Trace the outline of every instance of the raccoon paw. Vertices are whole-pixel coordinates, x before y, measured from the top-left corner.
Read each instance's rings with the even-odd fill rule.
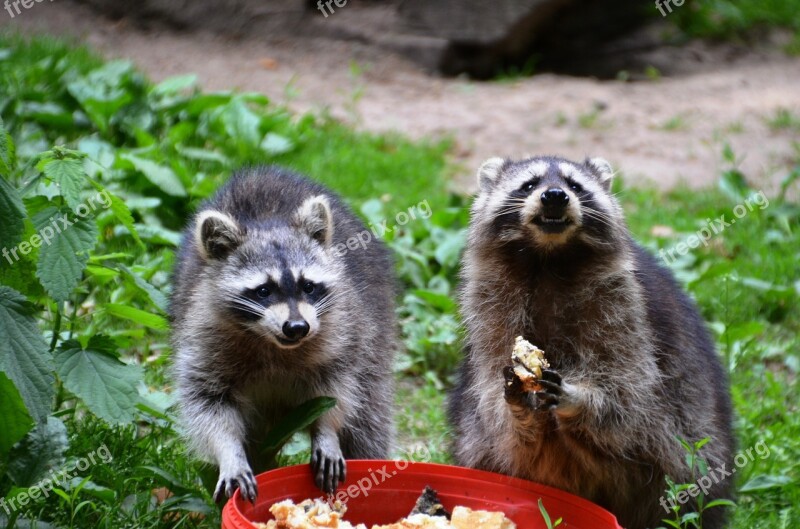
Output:
[[[254,504],[258,493],[256,480],[251,468],[241,468],[233,472],[220,472],[220,477],[214,493],[213,498],[216,503],[221,503],[232,496],[235,490],[239,489],[242,497],[246,500]]]
[[[328,494],[333,494],[340,482],[344,482],[346,477],[346,463],[339,447],[323,446],[313,447],[310,462],[315,479],[316,486],[324,492]]]
[[[535,392],[536,401],[535,408],[539,410],[549,410],[557,407],[564,394],[562,383],[562,378],[560,374],[554,370],[546,369],[542,371],[542,376],[537,382],[541,389]]]
[[[504,394],[506,402],[509,404],[527,406],[529,405],[528,393],[524,390],[522,380],[515,374],[512,366],[506,366],[503,370],[503,374],[505,381],[504,386],[505,390]]]

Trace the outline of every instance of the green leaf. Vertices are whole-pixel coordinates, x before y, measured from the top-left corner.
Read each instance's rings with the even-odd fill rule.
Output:
[[[307,428],[326,412],[336,406],[337,400],[331,397],[319,397],[309,400],[298,406],[286,415],[286,417],[271,430],[267,436],[263,444],[262,452],[273,456],[279,452],[281,448],[296,432],[301,431]]]
[[[103,132],[107,131],[113,115],[133,100],[133,95],[124,85],[133,70],[129,62],[112,61],[94,70],[87,75],[71,82],[67,86],[68,91],[81,105],[94,124]]]
[[[118,197],[109,191],[97,181],[89,179],[90,183],[99,193],[99,195],[105,197],[109,204],[109,208],[117,219],[125,226],[138,245],[144,249],[144,244],[140,238],[136,228],[134,219],[127,204]]]
[[[237,97],[224,107],[221,118],[226,132],[230,137],[254,147],[258,146],[261,140],[260,125],[261,120],[258,115],[251,111],[241,97]]]
[[[33,430],[13,449],[8,467],[8,473],[18,487],[30,487],[45,477],[47,473],[60,467],[65,461],[64,455],[69,446],[66,425],[57,418],[50,416],[45,423],[40,424]]]
[[[138,290],[146,295],[149,299],[162,313],[166,314],[168,310],[168,302],[166,297],[162,292],[138,275],[124,265],[119,265],[119,268],[124,274],[135,286]]]
[[[0,372],[0,409],[4,411],[0,415],[0,460],[4,460],[15,443],[22,439],[34,424],[17,389],[13,383],[4,373]]]
[[[15,385],[31,416],[38,422],[43,421],[50,411],[52,404],[54,378],[52,374],[53,367],[47,344],[38,328],[33,315],[36,309],[25,297],[13,289],[0,285],[0,368]]]
[[[10,250],[19,240],[24,228],[24,220],[26,216],[26,210],[17,190],[7,182],[3,176],[0,176],[0,247]],[[2,135],[2,130],[0,130],[0,135]],[[10,259],[4,255],[5,259]]]
[[[129,153],[119,155],[121,159],[130,163],[136,171],[141,173],[152,183],[164,192],[172,196],[184,197],[188,195],[183,184],[171,168],[157,163],[153,161]]]
[[[760,491],[775,488],[781,488],[791,484],[793,480],[787,476],[765,475],[758,475],[751,479],[741,487],[739,489],[738,493],[746,493]]]
[[[72,291],[79,282],[88,259],[88,253],[96,246],[97,230],[94,220],[76,217],[68,211],[50,207],[40,212],[32,219],[35,227],[42,236],[43,242],[40,251],[36,274],[42,285],[55,300],[61,302],[67,300]],[[48,244],[44,243],[45,233],[52,233]],[[62,222],[65,217],[69,224]]]
[[[732,201],[739,202],[743,201],[751,192],[751,190],[743,174],[738,169],[730,169],[732,170],[725,171],[719,180],[719,187]]]
[[[81,203],[81,193],[86,175],[82,160],[67,158],[62,159],[56,158],[43,159],[36,167],[58,185],[61,193],[69,206],[74,209]]]
[[[151,89],[151,94],[158,97],[175,94],[188,89],[192,89],[196,87],[198,78],[196,74],[188,74],[168,78],[158,84]]]
[[[280,155],[291,151],[294,147],[292,141],[285,137],[269,131],[266,135],[261,143],[262,150],[271,155]]]
[[[108,304],[104,306],[107,313],[117,317],[130,320],[150,328],[158,330],[164,330],[168,329],[168,323],[166,319],[158,315],[147,312],[130,306],[118,304]]]
[[[14,170],[16,162],[15,146],[11,137],[5,129],[2,118],[0,118],[0,177],[5,178],[10,177]]]
[[[111,423],[126,424],[131,422],[139,399],[137,385],[144,375],[140,367],[123,363],[116,357],[110,340],[106,337],[98,335],[91,338],[85,349],[75,340],[64,342],[55,355],[57,371],[67,389],[82,400],[95,415]]]

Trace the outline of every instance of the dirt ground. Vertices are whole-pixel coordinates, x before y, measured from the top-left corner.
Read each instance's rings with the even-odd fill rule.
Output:
[[[483,159],[498,155],[517,157],[533,154],[558,154],[577,159],[589,155],[605,156],[631,183],[650,181],[663,188],[684,181],[697,187],[715,182],[724,164],[720,152],[727,141],[742,158],[740,166],[756,187],[772,192],[788,171],[794,143],[800,141],[799,130],[773,130],[767,123],[782,108],[800,116],[800,58],[787,58],[772,46],[740,52],[697,44],[672,52],[682,74],[641,82],[602,81],[545,74],[519,80],[480,82],[431,76],[401,57],[355,42],[300,38],[269,42],[265,39],[233,40],[204,33],[154,28],[144,29],[129,21],[110,21],[77,4],[56,2],[38,4],[12,19],[0,14],[0,27],[76,38],[109,57],[129,59],[156,81],[179,74],[196,73],[204,89],[236,89],[261,92],[297,111],[325,111],[361,129],[376,131],[396,130],[415,138],[452,137],[456,142],[451,156],[458,162],[453,186],[458,191],[473,191],[475,170]]]

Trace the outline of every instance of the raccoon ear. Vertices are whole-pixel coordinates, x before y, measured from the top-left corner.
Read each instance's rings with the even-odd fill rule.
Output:
[[[195,238],[198,247],[207,259],[224,259],[242,243],[242,232],[236,221],[227,214],[213,210],[200,212],[196,222]]]
[[[295,221],[296,225],[305,231],[309,236],[317,241],[326,248],[330,247],[332,240],[334,227],[332,215],[328,199],[323,195],[319,195],[308,199],[300,206],[295,215]]]
[[[586,158],[585,165],[598,179],[603,188],[608,192],[611,188],[614,172],[609,162],[603,158],[597,157],[593,158]]]
[[[485,161],[478,170],[477,176],[480,190],[484,191],[490,189],[496,180],[506,162],[505,159],[498,157],[494,157]]]

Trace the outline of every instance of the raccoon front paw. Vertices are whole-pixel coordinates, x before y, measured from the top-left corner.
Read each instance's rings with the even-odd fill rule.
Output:
[[[235,490],[239,489],[242,497],[246,500],[254,504],[258,493],[256,480],[252,470],[248,467],[242,467],[232,471],[225,471],[221,469],[219,480],[214,493],[213,498],[216,503],[221,503],[232,496]]]
[[[564,390],[562,384],[562,378],[560,374],[554,370],[548,369],[542,370],[542,376],[537,382],[541,389],[534,393],[536,402],[534,407],[538,410],[550,410],[558,406],[564,394]]]
[[[315,483],[317,487],[327,494],[333,494],[340,482],[344,482],[346,477],[346,463],[344,458],[338,445],[334,447],[324,445],[313,448],[310,462],[315,478]]]
[[[530,395],[524,390],[522,380],[515,374],[512,366],[506,366],[503,370],[503,375],[505,380],[504,385],[504,396],[507,403],[513,405],[526,406],[530,406],[528,396]]]

